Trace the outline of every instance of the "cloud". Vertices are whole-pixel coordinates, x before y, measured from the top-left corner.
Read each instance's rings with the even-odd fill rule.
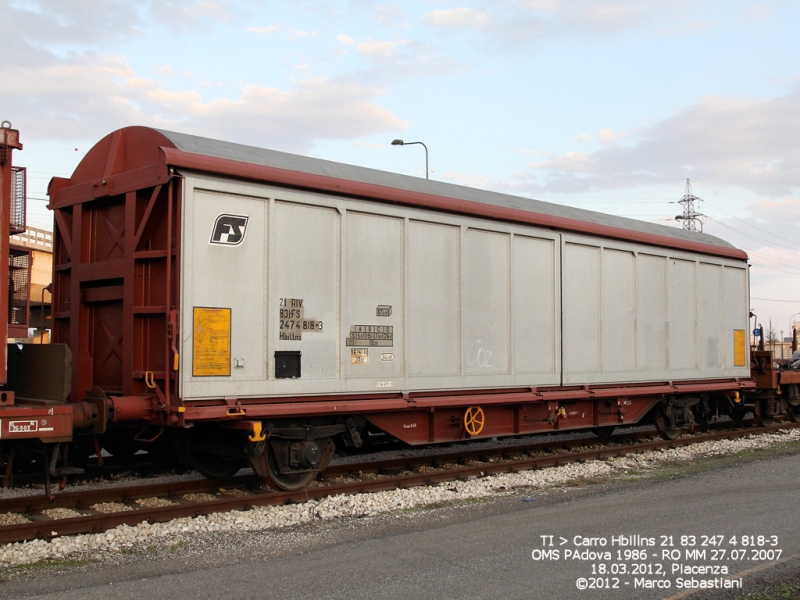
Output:
[[[4,96],[4,109],[15,115],[15,123],[29,138],[94,141],[120,127],[137,124],[184,131],[296,152],[308,152],[317,139],[355,139],[373,134],[405,129],[409,124],[374,100],[382,94],[379,89],[354,82],[335,79],[307,79],[291,84],[285,89],[261,85],[247,85],[242,87],[237,97],[206,100],[198,89],[172,89],[160,81],[143,77],[136,73],[124,56],[80,56],[41,67],[22,70],[0,66],[0,76],[7,86]]]
[[[340,34],[336,38],[341,44],[355,46],[358,53],[365,57],[381,59],[387,59],[397,56],[397,51],[410,46],[410,43],[401,39],[391,41],[387,40],[382,40],[376,41],[371,38],[358,42],[354,39],[344,34]]]
[[[598,141],[604,144],[612,144],[618,140],[628,137],[628,133],[617,133],[613,131],[609,128],[604,128],[598,132]]]
[[[395,27],[406,28],[409,26],[407,18],[407,12],[395,5],[383,5],[378,7],[377,8],[373,18],[382,25],[388,27]]]
[[[228,2],[209,0],[145,0],[137,4],[115,0],[95,0],[90,11],[81,0],[0,0],[0,10],[4,10],[4,36],[0,36],[0,50],[6,58],[0,65],[0,80],[4,81],[3,107],[29,139],[68,140],[70,144],[92,143],[116,128],[136,124],[179,130],[298,152],[309,152],[318,139],[350,139],[405,129],[408,123],[379,104],[383,91],[371,77],[350,73],[324,78],[303,78],[285,83],[250,81],[227,86],[224,97],[210,77],[197,81],[177,64],[154,63],[141,72],[125,56],[107,52],[106,47],[126,47],[119,43],[152,29],[152,19],[180,19],[187,24],[208,24],[227,17]],[[359,51],[369,62],[368,74],[392,63],[408,74],[424,71],[425,49],[408,42],[378,42],[367,40],[358,45]],[[295,28],[284,22],[250,27],[251,34],[277,34],[303,38],[320,36],[314,31]],[[301,58],[294,66],[295,71],[308,70],[310,64]]]
[[[375,40],[371,38],[358,41],[344,34],[336,35],[337,41],[346,46],[353,46],[361,57],[368,61],[369,67],[363,71],[353,74],[353,76],[372,85],[377,85],[388,82],[396,83],[401,80],[423,77],[438,77],[453,73],[461,68],[454,61],[439,54],[433,45],[417,41],[398,38],[391,40]]]
[[[749,205],[748,209],[751,214],[760,218],[778,222],[790,222],[795,228],[800,227],[800,199],[792,198],[784,198],[779,200],[773,199],[764,199]]]
[[[247,27],[247,31],[257,34],[262,35],[267,35],[278,32],[284,29],[286,25],[280,24],[278,25],[270,25],[263,27]]]
[[[773,2],[768,0],[762,0],[757,2],[753,2],[747,5],[744,10],[744,18],[746,22],[754,23],[762,20],[774,12],[775,6]]]
[[[357,44],[357,50],[361,55],[370,57],[389,58],[394,56],[396,50],[403,46],[406,42],[398,41],[379,41],[377,42],[370,40]]]
[[[231,16],[228,12],[228,2],[211,0],[167,0],[158,1],[153,0],[145,3],[148,19],[156,19],[177,29],[188,29],[201,22],[206,24],[230,20]]]
[[[610,35],[647,26],[663,35],[669,35],[702,32],[709,24],[692,21],[691,13],[699,11],[697,6],[687,0],[509,0],[501,3],[487,3],[486,10],[462,6],[448,9],[439,9],[428,12],[422,19],[423,24],[443,31],[472,33],[479,36],[496,47],[506,47],[533,42],[546,37],[587,35]],[[690,18],[689,26],[682,22]]]
[[[319,78],[304,80],[288,91],[257,85],[246,86],[237,100],[219,99],[204,105],[203,128],[206,134],[231,139],[231,129],[238,132],[238,138],[247,137],[248,142],[256,145],[298,151],[308,151],[315,139],[351,139],[384,132],[407,128],[408,123],[370,99],[378,92],[350,83]]]
[[[751,306],[765,326],[771,316],[780,323],[787,323],[790,315],[800,308],[800,300],[793,307],[791,303],[766,301],[760,299],[800,299],[800,219],[800,200],[793,196],[781,198],[763,198],[750,203],[738,217],[727,209],[727,194],[722,194],[722,200],[703,201],[700,210],[707,216],[703,218],[705,232],[722,238],[747,252],[750,258]]]
[[[563,4],[563,0],[517,0],[516,4],[527,9],[538,11],[554,11],[560,8]]]
[[[434,27],[442,27],[466,29],[484,29],[491,24],[493,18],[486,12],[465,7],[450,9],[443,9],[437,10],[427,13],[423,19],[423,22]]]
[[[89,4],[84,0],[29,0],[22,2],[11,0],[0,0],[0,9],[3,15],[3,35],[0,39],[3,48],[9,43],[30,49],[62,45],[84,48],[93,44],[140,36],[142,30],[153,21],[158,21],[173,29],[185,29],[199,23],[210,24],[229,19],[226,1],[202,0],[142,0],[136,3],[119,0],[94,0]]]
[[[667,178],[684,177],[698,178],[715,185],[738,186],[759,194],[778,196],[791,193],[798,185],[797,173],[800,169],[800,148],[796,141],[800,136],[800,87],[785,96],[767,99],[754,99],[707,96],[665,120],[632,132],[626,144],[609,144],[594,152],[571,152],[555,155],[528,172],[529,183],[533,188],[565,191],[622,188]],[[616,141],[621,137],[610,130],[602,130],[599,135],[601,141]]]
[[[336,38],[347,49],[351,44],[362,61],[360,69],[350,69],[330,77],[284,82],[249,80],[228,85],[225,95],[214,92],[214,79],[199,71],[197,82],[182,64],[161,58],[144,70],[122,55],[109,52],[109,48],[126,49],[126,42],[151,34],[153,20],[163,22],[173,29],[214,26],[221,19],[230,19],[230,2],[214,0],[146,0],[135,4],[118,0],[96,0],[88,9],[84,0],[0,0],[5,32],[0,38],[0,54],[7,58],[0,65],[0,75],[4,83],[3,106],[18,124],[25,122],[27,135],[90,142],[123,125],[140,124],[186,129],[222,116],[230,123],[239,123],[245,136],[254,128],[248,119],[267,120],[278,132],[288,132],[278,142],[297,151],[309,148],[315,139],[338,138],[354,139],[364,135],[406,128],[408,123],[378,103],[384,86],[413,78],[438,76],[455,71],[455,64],[438,53],[433,45],[401,39],[353,39],[343,34]],[[279,21],[263,24],[239,25],[253,35],[282,35],[304,39],[321,36],[312,29],[301,29]],[[313,64],[304,53],[283,64],[297,73],[308,73]],[[236,133],[219,127],[227,139]],[[393,14],[389,9],[378,12],[384,15]],[[305,113],[294,109],[302,105]],[[242,114],[230,114],[234,108]]]
[[[675,26],[666,28],[659,33],[664,36],[676,36],[700,33],[710,30],[718,25],[717,21],[709,20],[703,20],[699,21],[692,21],[679,24]]]
[[[275,25],[271,25],[260,27],[251,26],[246,28],[249,32],[259,35],[269,35],[283,31],[287,32],[290,36],[298,38],[319,38],[320,34],[314,31],[309,31],[293,28],[287,24],[283,23]]]
[[[540,156],[544,154],[542,151],[534,149],[528,149],[520,148],[516,150],[518,151],[517,152],[523,155],[535,155]]]
[[[591,141],[592,139],[589,135],[584,132],[574,138],[573,137],[573,141]]]
[[[0,56],[4,57],[1,68],[43,68],[60,60],[75,59],[75,55],[95,51],[99,47],[106,45],[117,47],[125,41],[140,38],[153,22],[161,23],[169,29],[181,31],[197,28],[206,31],[229,19],[226,1],[200,0],[143,0],[139,2],[126,2],[122,0],[93,0],[90,4],[83,0],[0,0],[0,13],[3,17],[3,32],[0,36]]]
[[[636,27],[644,21],[648,10],[645,2],[583,2],[578,4],[573,10],[559,10],[566,23],[578,29],[597,32],[612,32]],[[658,6],[657,2],[651,4]]]
[[[797,240],[800,227],[800,200],[790,197],[780,199],[769,198],[758,200],[747,205],[741,217],[736,216],[724,208],[716,201],[703,201],[700,207],[701,212],[705,214],[706,230],[713,230],[736,245],[748,249],[753,252],[760,251],[769,246],[769,252],[788,253],[792,256],[790,262],[793,267],[800,265],[800,260],[795,260],[794,254],[800,253],[800,244]]]
[[[293,37],[302,38],[317,38],[321,37],[319,33],[315,31],[308,31],[299,29],[291,28],[290,32]]]
[[[11,0],[3,0],[0,4],[4,18],[4,37],[11,35],[26,44],[34,45],[43,43],[54,44],[74,43],[83,44],[129,36],[137,34],[136,25],[141,22],[140,12],[133,3],[127,3],[114,0],[95,0],[90,11],[86,9],[86,3],[79,0],[30,0],[26,2],[15,2]]]

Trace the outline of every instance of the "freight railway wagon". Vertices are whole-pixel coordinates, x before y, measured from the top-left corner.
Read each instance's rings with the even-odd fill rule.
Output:
[[[756,390],[749,345],[748,267],[745,253],[712,236],[490,192],[165,131],[132,126],[110,134],[89,151],[70,179],[53,178],[49,191],[54,217],[53,339],[72,350],[69,402],[83,405],[81,424],[114,453],[168,445],[208,476],[225,476],[248,464],[281,489],[302,488],[326,467],[336,448],[358,448],[379,433],[413,445],[560,430],[591,429],[602,432],[652,417],[667,437],[724,413],[740,418],[753,407],[766,418],[788,412],[767,358],[759,366],[773,390]]]

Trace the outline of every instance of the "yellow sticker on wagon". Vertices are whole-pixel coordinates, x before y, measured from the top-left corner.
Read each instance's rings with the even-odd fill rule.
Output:
[[[351,364],[369,364],[369,350],[367,349],[351,348]]]
[[[208,308],[194,307],[193,312],[193,348],[192,373],[194,377],[213,376],[231,376],[231,308]]]
[[[734,366],[739,367],[746,366],[746,341],[745,330],[735,329],[734,332],[734,352],[733,356],[734,360]]]

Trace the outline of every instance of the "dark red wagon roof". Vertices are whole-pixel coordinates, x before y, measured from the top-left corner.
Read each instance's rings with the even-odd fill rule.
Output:
[[[51,205],[55,208],[145,187],[168,180],[171,168],[203,172],[231,178],[269,183],[295,188],[318,191],[382,202],[387,202],[549,228],[729,258],[747,260],[745,252],[714,236],[667,226],[510,195],[271,150],[179,133],[143,127],[126,127],[106,136],[91,149],[78,166],[70,179],[54,179],[50,185]]]

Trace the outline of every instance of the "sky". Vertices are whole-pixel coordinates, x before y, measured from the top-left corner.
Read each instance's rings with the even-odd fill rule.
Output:
[[[689,178],[704,230],[748,252],[751,264],[751,309],[765,327],[788,336],[791,320],[800,314],[800,35],[800,2],[789,0],[418,0],[392,1],[143,0],[0,0],[3,30],[0,42],[0,118],[19,130],[25,150],[15,153],[14,164],[28,167],[28,221],[33,227],[53,228],[45,191],[51,176],[69,176],[85,153],[104,136],[124,126],[145,125],[421,177],[425,177],[425,153],[421,145],[391,146],[392,139],[424,142],[429,150],[430,178],[680,227],[681,204]]]

